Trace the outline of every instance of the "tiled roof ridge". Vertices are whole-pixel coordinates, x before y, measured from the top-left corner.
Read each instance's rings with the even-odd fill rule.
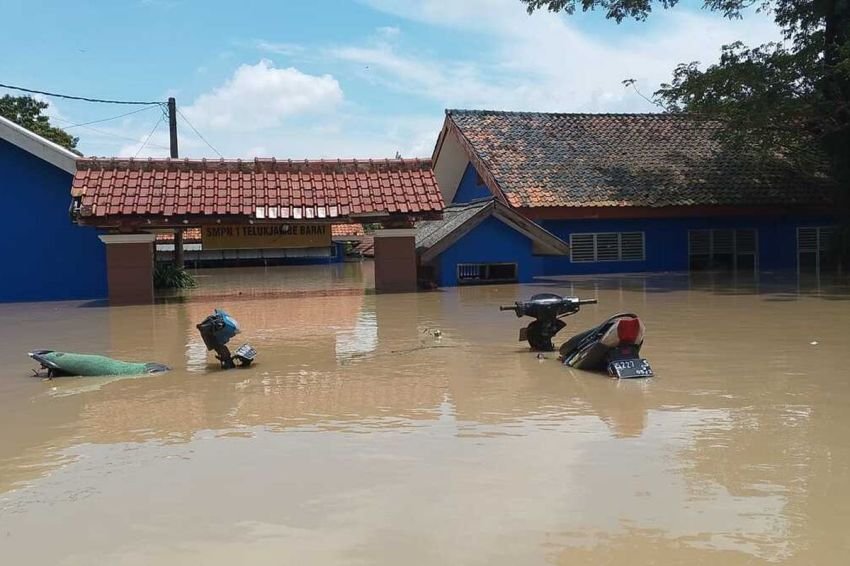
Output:
[[[367,159],[338,159],[334,160],[318,159],[307,159],[299,160],[270,158],[238,159],[146,158],[141,159],[112,157],[88,157],[77,160],[77,171],[119,169],[130,171],[243,172],[247,173],[258,172],[341,172],[382,170],[405,171],[418,171],[430,169],[432,158]]]
[[[482,206],[497,200],[495,196],[488,196],[461,203],[453,203],[446,207],[443,211],[458,211]]]
[[[665,119],[678,118],[683,118],[691,120],[696,120],[701,119],[705,121],[712,121],[711,119],[703,118],[696,114],[684,112],[670,113],[672,112],[646,112],[640,113],[618,112],[558,112],[524,111],[497,110],[485,109],[446,109],[445,113],[450,116],[457,115],[490,116],[538,116],[561,117],[599,117],[601,118],[610,117],[661,118]]]

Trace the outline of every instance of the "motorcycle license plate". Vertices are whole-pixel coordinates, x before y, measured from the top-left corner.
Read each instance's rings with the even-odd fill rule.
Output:
[[[654,377],[654,374],[647,360],[635,358],[636,359],[619,360],[613,361],[609,363],[608,369],[611,376],[621,379]]]
[[[518,341],[522,342],[527,341],[527,327],[522,327],[519,332],[519,339]]]

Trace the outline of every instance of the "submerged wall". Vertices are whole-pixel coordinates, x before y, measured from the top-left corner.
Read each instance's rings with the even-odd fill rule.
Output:
[[[454,286],[458,284],[457,265],[464,263],[517,263],[517,275],[520,282],[531,282],[535,276],[542,274],[542,257],[533,255],[531,240],[494,217],[489,217],[482,222],[466,235],[442,253],[437,260],[438,264],[438,282],[440,286]]]
[[[0,281],[0,302],[90,299],[103,298],[107,295],[105,247],[98,239],[95,229],[73,225],[69,215],[72,175],[3,140],[0,140],[0,197],[3,203],[4,220],[0,248],[4,264]]]
[[[834,222],[823,216],[750,216],[717,218],[699,217],[663,219],[601,220],[547,220],[539,222],[543,227],[569,243],[571,234],[595,232],[644,232],[645,250],[645,261],[624,261],[573,263],[569,257],[551,257],[545,258],[542,275],[682,271],[689,270],[688,239],[688,230],[718,228],[756,229],[758,237],[758,263],[760,271],[797,269],[797,226],[823,226]]]
[[[628,261],[572,262],[569,256],[534,256],[531,240],[493,217],[487,219],[440,255],[435,264],[437,268],[436,281],[441,286],[458,286],[457,264],[517,263],[518,282],[531,282],[537,277],[552,275],[660,272],[683,272],[689,270],[688,231],[698,229],[757,229],[758,268],[761,272],[797,269],[797,228],[801,226],[825,226],[835,223],[831,218],[821,216],[790,216],[705,218],[644,219],[624,220],[553,220],[539,222],[543,227],[568,243],[573,233],[626,232],[644,232],[644,261]]]

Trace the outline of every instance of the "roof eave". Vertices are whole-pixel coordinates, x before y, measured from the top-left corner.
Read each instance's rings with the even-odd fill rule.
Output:
[[[426,263],[430,262],[466,235],[493,213],[494,201],[490,201],[487,205],[483,207],[467,220],[445,235],[432,245],[426,248],[419,248],[420,256],[421,260]]]
[[[497,201],[493,214],[502,221],[528,237],[534,242],[538,244],[544,251],[542,255],[568,255],[570,251],[569,245],[558,237],[534,222],[523,216],[508,206]]]
[[[72,175],[76,172],[76,163],[80,156],[67,149],[3,117],[0,117],[0,138]]]
[[[422,262],[427,263],[432,261],[471,231],[488,217],[494,216],[514,230],[518,231],[540,247],[542,255],[569,255],[569,245],[559,238],[497,200],[493,199],[467,220],[429,247],[422,247],[417,249]]]

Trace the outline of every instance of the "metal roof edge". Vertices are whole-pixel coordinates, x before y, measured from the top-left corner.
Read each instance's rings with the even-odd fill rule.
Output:
[[[550,250],[552,253],[546,255],[565,255],[569,253],[569,244],[557,236],[547,230],[535,222],[525,217],[521,214],[510,207],[496,200],[493,215],[511,227],[528,237],[533,241]]]
[[[76,163],[80,156],[67,149],[27,129],[4,117],[0,116],[0,138],[41,159],[71,174],[76,173]]]
[[[433,244],[426,248],[419,248],[421,260],[427,263],[438,256],[467,234],[487,218],[492,215],[495,199],[491,199],[488,201],[483,201],[477,205],[481,208],[467,219],[453,229],[442,236]],[[448,222],[451,220],[443,220],[435,222]]]

